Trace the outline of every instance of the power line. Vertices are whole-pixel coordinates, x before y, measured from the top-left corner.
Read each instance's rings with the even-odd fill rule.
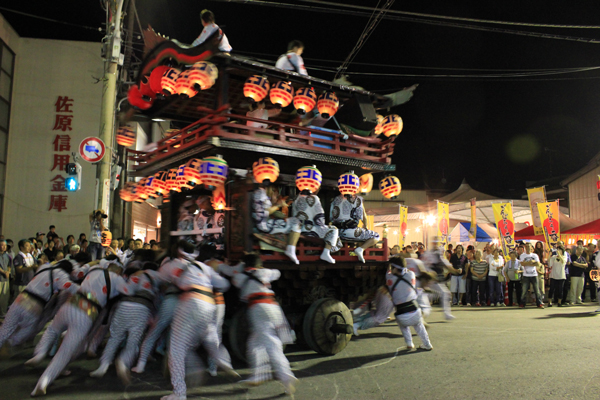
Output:
[[[89,30],[93,30],[98,32],[102,32],[104,30],[100,27],[95,28],[88,26],[62,21],[45,17],[40,16],[19,11],[2,7],[0,7],[0,10],[6,11],[36,19],[44,20],[50,22],[76,27]]]
[[[542,33],[527,31],[520,31],[501,28],[488,27],[430,20],[394,15],[385,15],[383,18],[388,20],[410,22],[430,25],[450,27],[489,32],[500,33],[531,37],[579,42],[596,44],[600,43],[600,39],[596,39],[583,37],[569,36]],[[368,17],[371,15],[366,12],[328,8],[324,7],[305,6],[298,4],[292,4],[280,3],[273,1],[251,0],[213,0],[211,1],[255,5],[279,8],[284,8],[305,11],[313,11],[338,15],[342,14],[356,16]]]
[[[406,66],[389,64],[367,63],[353,62],[354,65],[359,65],[396,68],[412,69],[431,70],[460,71],[499,72],[513,73],[530,72],[555,72],[560,71],[568,73],[569,72],[580,72],[588,69],[589,68],[598,68],[596,67],[577,67],[555,68],[521,69],[486,69],[443,67],[410,66]],[[272,59],[266,59],[254,58],[258,61],[269,63],[273,63],[278,55],[267,53],[236,51],[236,53],[252,55],[268,56],[275,57]],[[332,67],[316,64],[314,65],[309,65],[309,69],[316,69],[331,72],[336,71]],[[304,60],[311,61],[336,63],[336,64],[341,62],[338,60],[307,58],[305,56]],[[349,72],[350,74],[354,74],[354,72]],[[427,75],[418,75],[422,77]],[[379,71],[377,74],[381,74]]]
[[[334,77],[335,80],[339,75],[343,74],[374,31],[380,22],[382,18],[393,4],[395,0],[389,0],[384,4],[383,9],[374,8],[372,15],[360,36],[355,46],[339,68]],[[381,0],[379,0],[377,5],[378,7]]]
[[[472,18],[445,16],[432,14],[402,11],[390,10],[387,13],[401,15],[408,15],[420,17],[436,18],[441,19],[481,23],[520,26],[525,26],[547,28],[576,29],[600,29],[600,26],[594,25],[573,25],[551,24],[531,23],[515,22],[491,20]],[[298,0],[303,2],[316,4],[329,5],[364,10],[371,10],[375,11],[380,9],[370,7],[350,5],[341,3],[316,0]]]

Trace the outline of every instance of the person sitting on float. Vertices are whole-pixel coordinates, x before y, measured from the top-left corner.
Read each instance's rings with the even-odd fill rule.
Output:
[[[372,247],[381,239],[378,233],[358,226],[361,221],[366,228],[367,224],[367,215],[364,206],[364,201],[362,197],[357,195],[360,185],[359,177],[351,171],[341,175],[338,181],[338,187],[341,193],[332,201],[330,212],[330,221],[338,228],[340,239],[363,243],[358,247],[354,251],[361,262],[366,263],[363,254],[365,249]]]
[[[209,229],[216,228],[215,219],[215,211],[211,203],[211,198],[207,195],[202,195],[197,198],[195,202],[198,208],[197,212],[194,216],[194,229],[202,231]],[[196,240],[199,242],[203,240],[209,240],[215,236],[213,235],[207,234],[203,234],[196,236]]]
[[[302,233],[306,236],[324,239],[325,243],[325,248],[319,258],[332,264],[336,263],[331,254],[339,250],[342,246],[337,227],[325,224],[325,214],[319,198],[316,194],[320,188],[322,176],[319,170],[314,166],[305,166],[298,170],[296,176],[296,185],[300,192],[292,206],[292,215],[300,221]]]
[[[271,184],[271,180],[275,181],[279,174],[278,162],[268,157],[259,159],[253,166],[253,175],[259,186],[253,193],[252,217],[254,220],[256,229],[262,233],[273,234],[288,234],[287,246],[285,253],[294,263],[299,264],[299,261],[296,256],[296,247],[301,232],[299,220],[294,217],[287,218],[281,213],[281,209],[287,205],[283,202],[277,202],[274,206],[266,190]]]

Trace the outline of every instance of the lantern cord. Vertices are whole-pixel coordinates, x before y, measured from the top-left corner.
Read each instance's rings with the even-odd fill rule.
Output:
[[[382,19],[393,4],[395,0],[387,0],[382,9],[374,9],[368,22],[354,47],[337,71],[334,77],[334,81],[336,79],[345,72],[350,64],[354,59],[381,21]],[[378,7],[381,0],[379,0],[377,6]]]

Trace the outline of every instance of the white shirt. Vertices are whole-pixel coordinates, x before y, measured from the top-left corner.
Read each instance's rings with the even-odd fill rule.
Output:
[[[488,276],[498,276],[499,271],[496,268],[505,266],[504,265],[504,261],[503,257],[499,256],[497,260],[494,259],[493,255],[488,256],[488,261],[489,267]]]
[[[40,267],[34,277],[27,286],[27,291],[37,295],[47,301],[49,301],[53,293],[62,290],[66,290],[73,295],[79,288],[79,286],[71,281],[69,275],[61,268],[52,269],[55,264],[46,263]],[[52,273],[52,286],[53,292],[50,291],[50,277]]]
[[[565,267],[566,263],[566,256],[564,255],[560,257],[562,258],[562,262],[557,261],[557,256],[552,256],[548,261],[548,265],[551,269],[549,277],[553,279],[559,280],[566,279]]]
[[[263,108],[264,109],[257,109],[253,111],[247,111],[246,116],[258,119],[267,120],[269,119],[269,115],[268,110]],[[247,121],[247,125],[250,126],[263,129],[267,127],[269,125],[252,121]]]
[[[215,31],[219,30],[222,37],[218,47],[220,51],[225,52],[231,52],[232,48],[229,43],[226,35],[222,32],[217,24],[212,23],[204,27],[201,33],[197,39],[195,39],[191,46],[195,47],[205,42],[208,37],[212,35]]]
[[[405,260],[407,269],[411,271],[416,275],[414,276],[418,276],[422,273],[421,272],[426,270],[424,265],[422,261],[418,259],[410,258],[406,258]],[[420,282],[416,281],[415,287],[420,287]]]
[[[519,259],[521,263],[521,264],[526,261],[531,261],[540,262],[539,258],[537,254],[532,252],[533,253],[526,254],[528,253],[522,253]],[[537,277],[538,275],[536,266],[527,266],[521,265],[524,269],[524,271],[523,276],[528,277]]]
[[[271,289],[270,282],[274,281],[280,278],[281,274],[279,270],[275,269],[269,269],[261,268],[259,269],[248,269],[247,272],[262,282],[262,284],[253,279],[251,279],[244,273],[235,273],[232,280],[232,284],[240,289],[240,299],[243,301],[247,301],[250,296],[255,293],[268,293],[275,294]]]
[[[411,287],[409,283],[415,288],[416,280],[415,274],[411,270],[404,268],[400,277],[389,272],[386,275],[386,284],[391,292],[391,294],[394,305],[398,305],[404,303],[417,299],[417,291]],[[398,279],[406,281],[404,282],[399,282],[396,286],[395,284]],[[391,288],[395,285],[394,289]]]
[[[304,63],[302,57],[294,52],[290,51],[289,52],[279,57],[276,63],[276,68],[284,70],[295,71],[302,75],[308,75],[307,71],[304,66]]]

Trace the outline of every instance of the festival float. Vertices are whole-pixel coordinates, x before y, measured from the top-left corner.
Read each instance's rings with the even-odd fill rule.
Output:
[[[183,238],[197,244],[214,243],[230,263],[236,263],[245,252],[259,252],[265,268],[278,268],[283,277],[272,284],[277,297],[299,339],[320,354],[335,354],[344,349],[352,335],[352,315],[347,305],[360,295],[384,283],[388,257],[388,243],[385,237],[375,247],[364,250],[365,264],[354,253],[357,243],[345,240],[340,249],[331,253],[335,264],[320,259],[325,243],[321,238],[302,233],[295,247],[298,265],[285,255],[287,234],[270,234],[257,231],[253,217],[253,193],[266,179],[272,203],[280,205],[275,218],[292,218],[292,201],[301,194],[296,171],[318,169],[320,182],[309,195],[319,197],[328,222],[331,201],[340,194],[338,178],[351,169],[360,177],[352,191],[365,194],[372,189],[374,173],[376,184],[396,169],[391,163],[395,137],[402,128],[402,120],[396,114],[384,119],[376,113],[390,106],[390,98],[361,89],[287,71],[233,54],[220,54],[217,49],[218,37],[214,36],[200,46],[187,48],[147,31],[145,60],[140,65],[136,84],[130,90],[130,118],[136,114],[149,118],[176,121],[184,128],[169,131],[152,152],[143,152],[127,149],[129,178],[143,178],[138,185],[128,182],[122,198],[127,201],[143,201],[150,196],[162,197],[161,212],[162,216],[161,237],[172,243]],[[238,357],[244,358],[246,336],[245,309],[232,289],[226,296],[230,347]],[[267,121],[246,116],[249,103],[264,100],[268,109],[278,108],[281,112]],[[387,177],[384,183],[386,193],[397,194],[399,182]],[[252,126],[247,122],[267,124],[265,128]]]

